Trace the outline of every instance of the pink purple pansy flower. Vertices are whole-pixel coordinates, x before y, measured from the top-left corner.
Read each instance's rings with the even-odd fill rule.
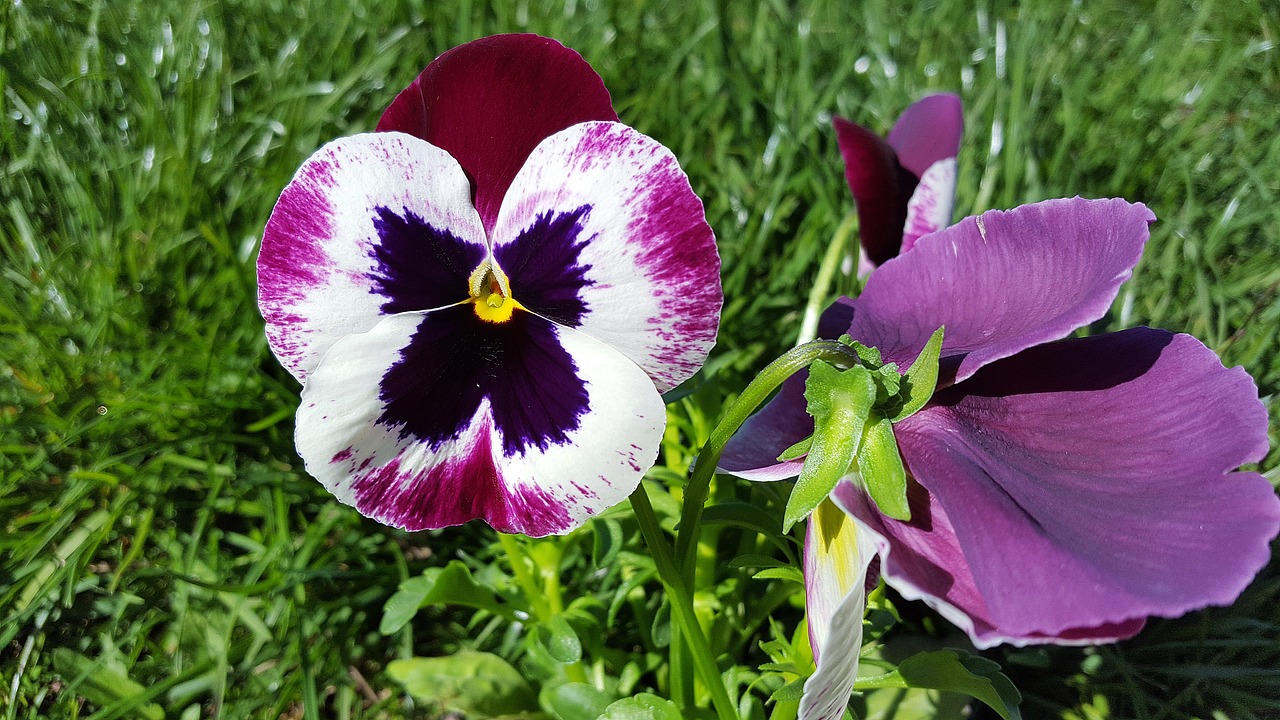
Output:
[[[384,523],[412,530],[456,525],[479,517],[500,531],[542,535],[565,532],[631,493],[656,456],[666,417],[660,394],[693,375],[714,343],[721,303],[718,254],[700,202],[669,150],[618,121],[601,79],[575,51],[532,34],[479,39],[440,55],[389,107],[374,133],[336,139],[311,156],[285,188],[265,229],[259,261],[259,299],[271,347],[284,366],[304,384],[295,440],[308,470],[342,501]]]
[[[951,221],[956,180],[956,160],[963,128],[962,104],[960,98],[951,94],[938,94],[925,97],[908,107],[899,118],[885,140],[874,132],[840,117],[832,119],[838,143],[845,165],[846,178],[857,205],[862,252],[859,271],[862,275],[912,247],[919,237],[943,228]]]
[[[842,612],[862,617],[861,578],[872,554],[879,555],[881,576],[907,598],[923,600],[965,631],[978,647],[1040,643],[1085,644],[1132,637],[1150,616],[1173,617],[1205,606],[1230,604],[1269,558],[1268,542],[1280,531],[1280,501],[1264,476],[1236,468],[1261,460],[1268,450],[1267,415],[1251,378],[1239,367],[1225,368],[1212,351],[1190,336],[1145,328],[1071,339],[1073,331],[1102,317],[1139,258],[1154,215],[1139,203],[1074,198],[990,212],[920,238],[912,251],[885,263],[871,275],[861,296],[837,301],[822,317],[821,337],[849,335],[902,367],[910,366],[937,327],[945,327],[938,387],[925,408],[893,425],[896,441],[909,474],[910,520],[897,520],[880,512],[853,475],[840,482],[829,498],[854,522],[838,523],[821,506],[810,519],[805,568],[818,671],[811,679],[801,717],[838,717],[848,698],[861,623],[835,622]],[[801,461],[779,462],[777,456],[813,431],[803,396],[805,378],[793,377],[729,444],[720,468],[749,479],[776,480],[797,475]]]

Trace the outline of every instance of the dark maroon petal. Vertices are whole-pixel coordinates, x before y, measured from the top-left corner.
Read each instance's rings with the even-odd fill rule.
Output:
[[[906,170],[919,179],[937,161],[957,157],[963,130],[963,118],[962,103],[958,96],[951,94],[938,94],[925,97],[908,107],[902,114],[888,135],[887,142],[896,152],[897,159]]]
[[[1142,328],[1113,334],[1048,344],[988,365],[968,380],[939,392],[928,408],[896,425],[898,441],[911,474],[933,497],[907,526],[855,512],[893,543],[884,574],[950,605],[991,631],[974,630],[976,642],[1046,638],[1070,640],[1091,636],[1082,629],[1109,626],[1136,629],[1133,623],[1147,616],[1176,616],[1204,606],[1230,604],[1268,559],[1268,543],[1280,529],[1280,503],[1269,483],[1255,472],[1231,472],[1241,464],[1260,460],[1267,451],[1267,416],[1249,376],[1240,368],[1225,369],[1211,351],[1189,336]]]
[[[848,319],[847,332],[857,341],[879,348],[886,359],[908,366],[937,328],[945,325],[943,356],[961,381],[987,363],[1042,343],[1058,339],[1103,316],[1140,257],[1154,215],[1145,206],[1120,200],[1090,200],[1076,198],[1041,202],[1007,211],[991,211],[920,238],[912,250],[877,268],[856,300],[842,299],[828,311],[828,321]]]
[[[860,237],[865,258],[875,265],[879,265],[897,255],[901,246],[907,214],[907,206],[919,177],[901,166],[894,150],[875,133],[840,117],[834,117],[833,122],[838,144],[845,164],[846,179],[854,197],[858,215]]]
[[[379,121],[377,130],[406,132],[444,149],[459,162],[473,183],[475,205],[487,230],[492,229],[506,190],[530,153],[543,139],[574,124],[594,120],[617,121],[610,97],[599,76],[578,53],[553,40],[529,34],[488,36],[449,50],[432,62],[409,87],[398,95]]]

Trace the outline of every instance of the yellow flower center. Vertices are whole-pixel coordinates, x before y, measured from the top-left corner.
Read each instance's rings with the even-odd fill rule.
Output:
[[[494,323],[503,323],[509,321],[516,309],[524,309],[522,305],[512,298],[508,278],[498,265],[491,259],[486,259],[474,270],[469,279],[469,292],[475,313],[481,320]]]

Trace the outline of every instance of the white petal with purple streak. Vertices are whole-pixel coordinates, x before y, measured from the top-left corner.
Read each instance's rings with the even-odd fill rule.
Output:
[[[527,235],[533,225],[568,218],[580,281],[573,283],[577,309],[566,318],[526,302],[530,309],[588,334],[623,353],[644,370],[662,392],[672,388],[696,372],[714,343],[722,298],[719,280],[719,257],[702,206],[672,153],[655,141],[620,123],[586,122],[549,136],[534,150],[508,190],[492,234],[494,253],[500,257],[504,247]],[[503,265],[512,280],[512,295],[524,303],[517,277],[521,268]]]
[[[281,362],[298,379],[304,382],[328,349],[342,336],[368,330],[387,313],[382,308],[391,299],[378,287],[379,252],[384,240],[379,223],[390,216],[436,230],[452,244],[484,254],[484,235],[478,214],[471,203],[469,182],[458,163],[444,151],[424,141],[399,133],[353,135],[327,144],[308,159],[282,193],[265,228],[258,264],[259,305],[266,321],[269,344]],[[467,299],[465,283],[441,298],[457,296],[451,303]]]
[[[908,202],[902,245],[900,253],[909,251],[919,237],[945,228],[950,222],[953,210],[957,167],[956,158],[945,158],[934,163],[925,171]]]

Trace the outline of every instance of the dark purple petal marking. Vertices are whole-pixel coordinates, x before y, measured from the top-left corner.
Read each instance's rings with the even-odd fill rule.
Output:
[[[587,394],[572,357],[562,347],[548,325],[519,310],[505,323],[489,323],[478,318],[469,303],[437,311],[424,320],[401,353],[401,359],[387,371],[379,387],[384,410],[378,422],[399,429],[401,438],[412,437],[433,447],[458,437],[471,422],[484,400],[489,402],[494,422],[503,440],[503,452],[510,457],[533,447],[544,451],[552,444],[563,444],[588,410]]]
[[[476,518],[483,518],[500,532],[544,535],[565,530],[571,525],[571,518],[564,502],[536,488],[522,487],[513,491],[504,486],[493,456],[490,427],[482,425],[469,445],[461,447],[462,451],[440,463],[416,472],[403,472],[399,458],[368,472],[357,472],[351,486],[356,508],[389,524],[410,529],[459,525]]]
[[[370,291],[388,298],[380,308],[387,314],[409,311],[432,309],[467,300],[469,275],[484,259],[485,249],[477,244],[465,242],[448,230],[435,228],[406,207],[400,215],[386,207],[376,207],[373,224],[382,242],[370,248],[377,267],[370,274],[373,285]]]
[[[654,460],[663,434],[665,408],[649,377],[625,356],[590,337],[523,310],[505,323],[485,323],[467,303],[427,312],[407,312],[386,316],[368,332],[346,336],[333,345],[303,388],[297,423],[297,444],[307,469],[339,499],[376,520],[412,530],[450,526],[481,518],[500,530],[540,536],[569,530],[630,494]],[[485,386],[494,371],[516,376],[500,379],[495,392]],[[523,342],[510,340],[521,322],[530,324]],[[444,383],[442,373],[469,370],[472,374]],[[572,364],[553,375],[546,363],[563,363],[566,354]],[[410,427],[427,434],[450,437],[422,440]],[[581,414],[565,413],[566,405],[581,404]],[[451,424],[447,417],[471,415]],[[444,422],[429,416],[444,412]]]
[[[591,265],[580,261],[581,251],[589,239],[581,236],[584,222],[591,208],[585,205],[570,211],[557,213],[548,211],[541,214],[510,243],[496,245],[493,256],[509,279],[514,297],[526,308],[567,327],[578,327],[588,305],[582,297],[582,290],[595,283],[586,277]]]

